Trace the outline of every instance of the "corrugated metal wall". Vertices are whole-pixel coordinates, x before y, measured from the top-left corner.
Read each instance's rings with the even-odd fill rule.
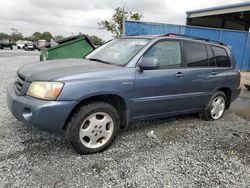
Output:
[[[237,68],[241,70],[250,70],[250,32],[245,32],[229,30],[219,29],[207,28],[188,26],[177,25],[171,24],[163,24],[157,23],[143,22],[125,21],[125,35],[129,36],[134,35],[154,35],[172,33],[182,34],[199,37],[220,41],[230,46],[231,46],[237,62]]]

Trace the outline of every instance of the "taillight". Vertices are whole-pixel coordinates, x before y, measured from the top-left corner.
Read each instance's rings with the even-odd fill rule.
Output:
[[[236,77],[237,81],[236,80],[237,87],[240,85],[241,81],[241,74],[239,70],[235,70],[237,71],[236,75],[237,73]]]

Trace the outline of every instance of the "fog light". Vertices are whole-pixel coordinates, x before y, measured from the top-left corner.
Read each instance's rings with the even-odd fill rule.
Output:
[[[30,121],[32,117],[32,113],[31,109],[27,108],[26,107],[23,111],[23,115],[22,113],[24,119],[27,121]]]

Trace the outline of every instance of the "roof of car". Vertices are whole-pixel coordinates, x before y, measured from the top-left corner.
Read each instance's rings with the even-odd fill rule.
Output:
[[[151,39],[159,37],[159,35],[134,35],[130,36],[123,36],[119,38],[142,38],[143,40],[143,38],[147,39]]]
[[[210,40],[210,39],[201,38],[193,36],[183,35],[168,33],[169,34],[161,35],[141,35],[127,36],[119,37],[122,38],[135,38],[148,39],[163,38],[176,39],[192,41],[200,42],[205,43],[216,45],[224,46],[228,46],[227,45],[219,41]]]

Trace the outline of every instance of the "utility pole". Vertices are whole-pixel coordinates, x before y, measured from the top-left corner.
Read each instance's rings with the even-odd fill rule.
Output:
[[[122,36],[126,36],[125,29],[125,21],[126,17],[125,19],[125,13],[124,15],[126,3],[126,1],[123,6],[122,15]]]

